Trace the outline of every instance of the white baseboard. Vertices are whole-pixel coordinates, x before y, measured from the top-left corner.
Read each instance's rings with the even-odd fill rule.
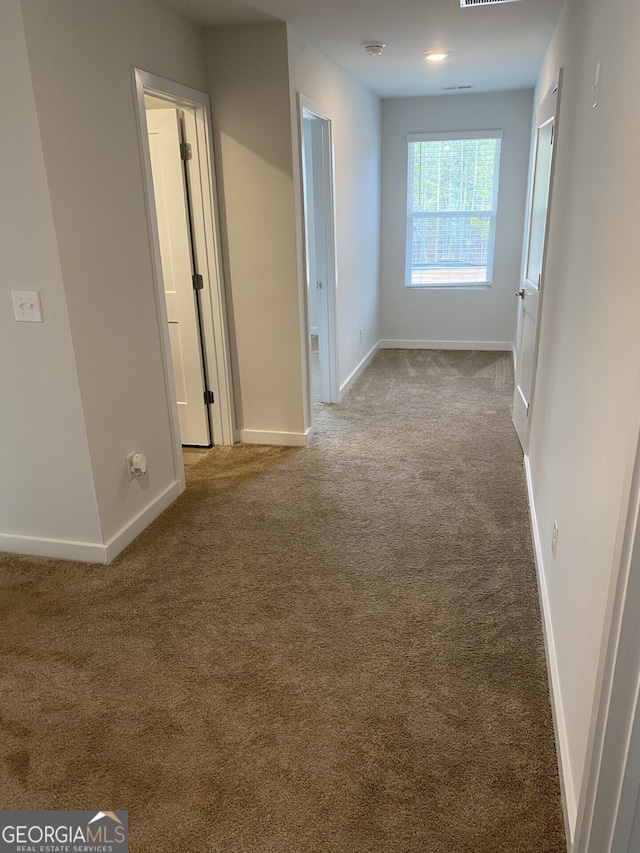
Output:
[[[551,618],[549,597],[546,582],[544,554],[537,517],[528,455],[524,459],[536,567],[544,636],[555,737],[565,825],[569,850],[572,850],[577,818],[577,803],[570,768],[568,742],[565,717],[561,698],[560,679]]]
[[[175,481],[159,495],[144,509],[129,522],[114,536],[106,543],[105,550],[107,558],[105,562],[110,562],[126,547],[186,489],[182,481]]]
[[[5,534],[0,534],[0,551],[17,554],[87,562],[101,564],[109,563],[149,524],[176,499],[185,488],[178,480],[158,496],[117,534],[105,544]]]
[[[381,349],[423,349],[446,350],[465,350],[488,351],[511,351],[513,346],[513,342],[495,341],[458,341],[385,339],[378,342]]]
[[[284,446],[307,446],[311,441],[313,437],[313,427],[309,427],[305,432],[296,433],[292,432],[265,431],[253,430],[240,430],[240,443]]]
[[[105,564],[108,560],[104,544],[16,535],[6,534],[0,534],[0,552],[12,553],[28,556],[44,557]]]
[[[380,348],[380,342],[377,342],[366,355],[341,385],[339,391],[339,402],[343,399],[355,382],[363,372],[374,357]]]

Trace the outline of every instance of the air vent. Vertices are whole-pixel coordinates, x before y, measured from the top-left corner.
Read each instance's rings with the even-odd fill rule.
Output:
[[[470,85],[449,86],[441,88],[444,91],[466,91],[472,89],[474,85],[468,84]]]
[[[519,2],[519,0],[460,0],[460,6],[464,8],[473,6],[490,5],[502,3]]]

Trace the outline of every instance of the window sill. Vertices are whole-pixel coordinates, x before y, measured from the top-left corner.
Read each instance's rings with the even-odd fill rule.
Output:
[[[492,282],[487,283],[475,284],[466,283],[452,284],[405,284],[406,290],[418,290],[431,291],[435,290],[442,291],[489,291],[492,287]]]

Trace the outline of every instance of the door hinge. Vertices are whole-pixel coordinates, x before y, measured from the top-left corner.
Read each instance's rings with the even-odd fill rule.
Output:
[[[203,276],[199,274],[195,274],[192,276],[193,286],[195,290],[202,290],[204,286],[203,281]]]
[[[180,155],[182,160],[187,161],[192,159],[192,148],[190,143],[182,142],[180,145]]]
[[[323,289],[323,282],[321,281],[317,281],[317,288],[319,289]]]
[[[204,398],[205,404],[212,404],[215,402],[214,398],[214,394],[210,389],[209,391],[208,389],[204,391]]]

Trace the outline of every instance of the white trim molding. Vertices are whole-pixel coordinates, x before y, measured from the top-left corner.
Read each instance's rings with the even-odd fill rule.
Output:
[[[185,489],[184,481],[178,480],[170,485],[139,513],[105,544],[106,562],[110,562],[125,548],[175,500]]]
[[[217,202],[215,195],[216,182],[209,95],[137,68],[132,69],[137,109],[139,148],[144,177],[148,225],[156,287],[156,308],[161,340],[167,402],[174,436],[173,449],[176,478],[183,477],[182,452],[165,301],[160,250],[147,131],[145,95],[151,95],[167,101],[183,111],[185,136],[192,145],[193,158],[186,163],[190,179],[193,234],[193,247],[204,286],[200,293],[203,353],[209,387],[214,393],[216,403],[209,405],[214,444],[234,444],[236,434],[234,412],[230,346],[228,337],[226,301],[222,270]]]
[[[427,340],[414,340],[384,339],[379,342],[380,349],[423,349],[446,350],[465,350],[488,351],[512,351],[513,346],[513,342],[495,341],[449,341]]]
[[[565,717],[560,688],[560,680],[545,572],[544,553],[536,512],[529,459],[525,455],[524,460],[536,570],[543,625],[543,630],[554,728],[565,828],[569,850],[572,850],[577,814],[577,802],[570,770],[569,751]]]
[[[640,641],[637,628],[640,597],[640,438],[636,443],[628,502],[624,500],[614,567],[618,567],[613,577],[603,640],[600,669],[596,689],[586,766],[578,812],[578,823],[573,853],[614,853],[638,850],[638,792],[640,788]]]
[[[347,378],[340,386],[339,393],[339,401],[341,402],[354,384],[376,355],[380,348],[380,342],[377,342],[365,356]]]
[[[266,431],[246,429],[240,431],[240,439],[241,443],[266,445],[303,447],[309,445],[313,437],[314,431],[313,427],[309,427],[303,432],[290,432]]]
[[[0,537],[0,552],[31,556],[105,564],[108,562],[105,545],[98,543],[84,542],[7,534],[2,533]]]
[[[175,481],[129,522],[113,537],[106,543],[83,542],[6,534],[0,534],[0,552],[86,562],[98,564],[108,564],[126,547],[184,491],[184,483]]]
[[[320,155],[315,165],[318,171],[313,183],[321,187],[322,209],[324,220],[317,228],[322,234],[325,264],[324,311],[320,309],[318,319],[320,343],[321,372],[323,391],[326,395],[325,401],[332,403],[339,402],[338,348],[336,295],[337,279],[335,206],[335,173],[332,119],[325,108],[302,93],[297,92],[297,141],[295,145],[299,162],[299,184],[296,214],[301,241],[298,245],[300,255],[302,275],[299,282],[301,312],[300,321],[301,339],[307,352],[305,417],[308,424],[312,423],[310,352],[310,322],[307,299],[307,284],[309,273],[306,247],[307,239],[307,226],[304,196],[305,148],[303,127],[305,118],[317,119],[322,129]],[[322,327],[326,338],[326,350],[322,345]],[[326,354],[323,358],[323,348]]]

